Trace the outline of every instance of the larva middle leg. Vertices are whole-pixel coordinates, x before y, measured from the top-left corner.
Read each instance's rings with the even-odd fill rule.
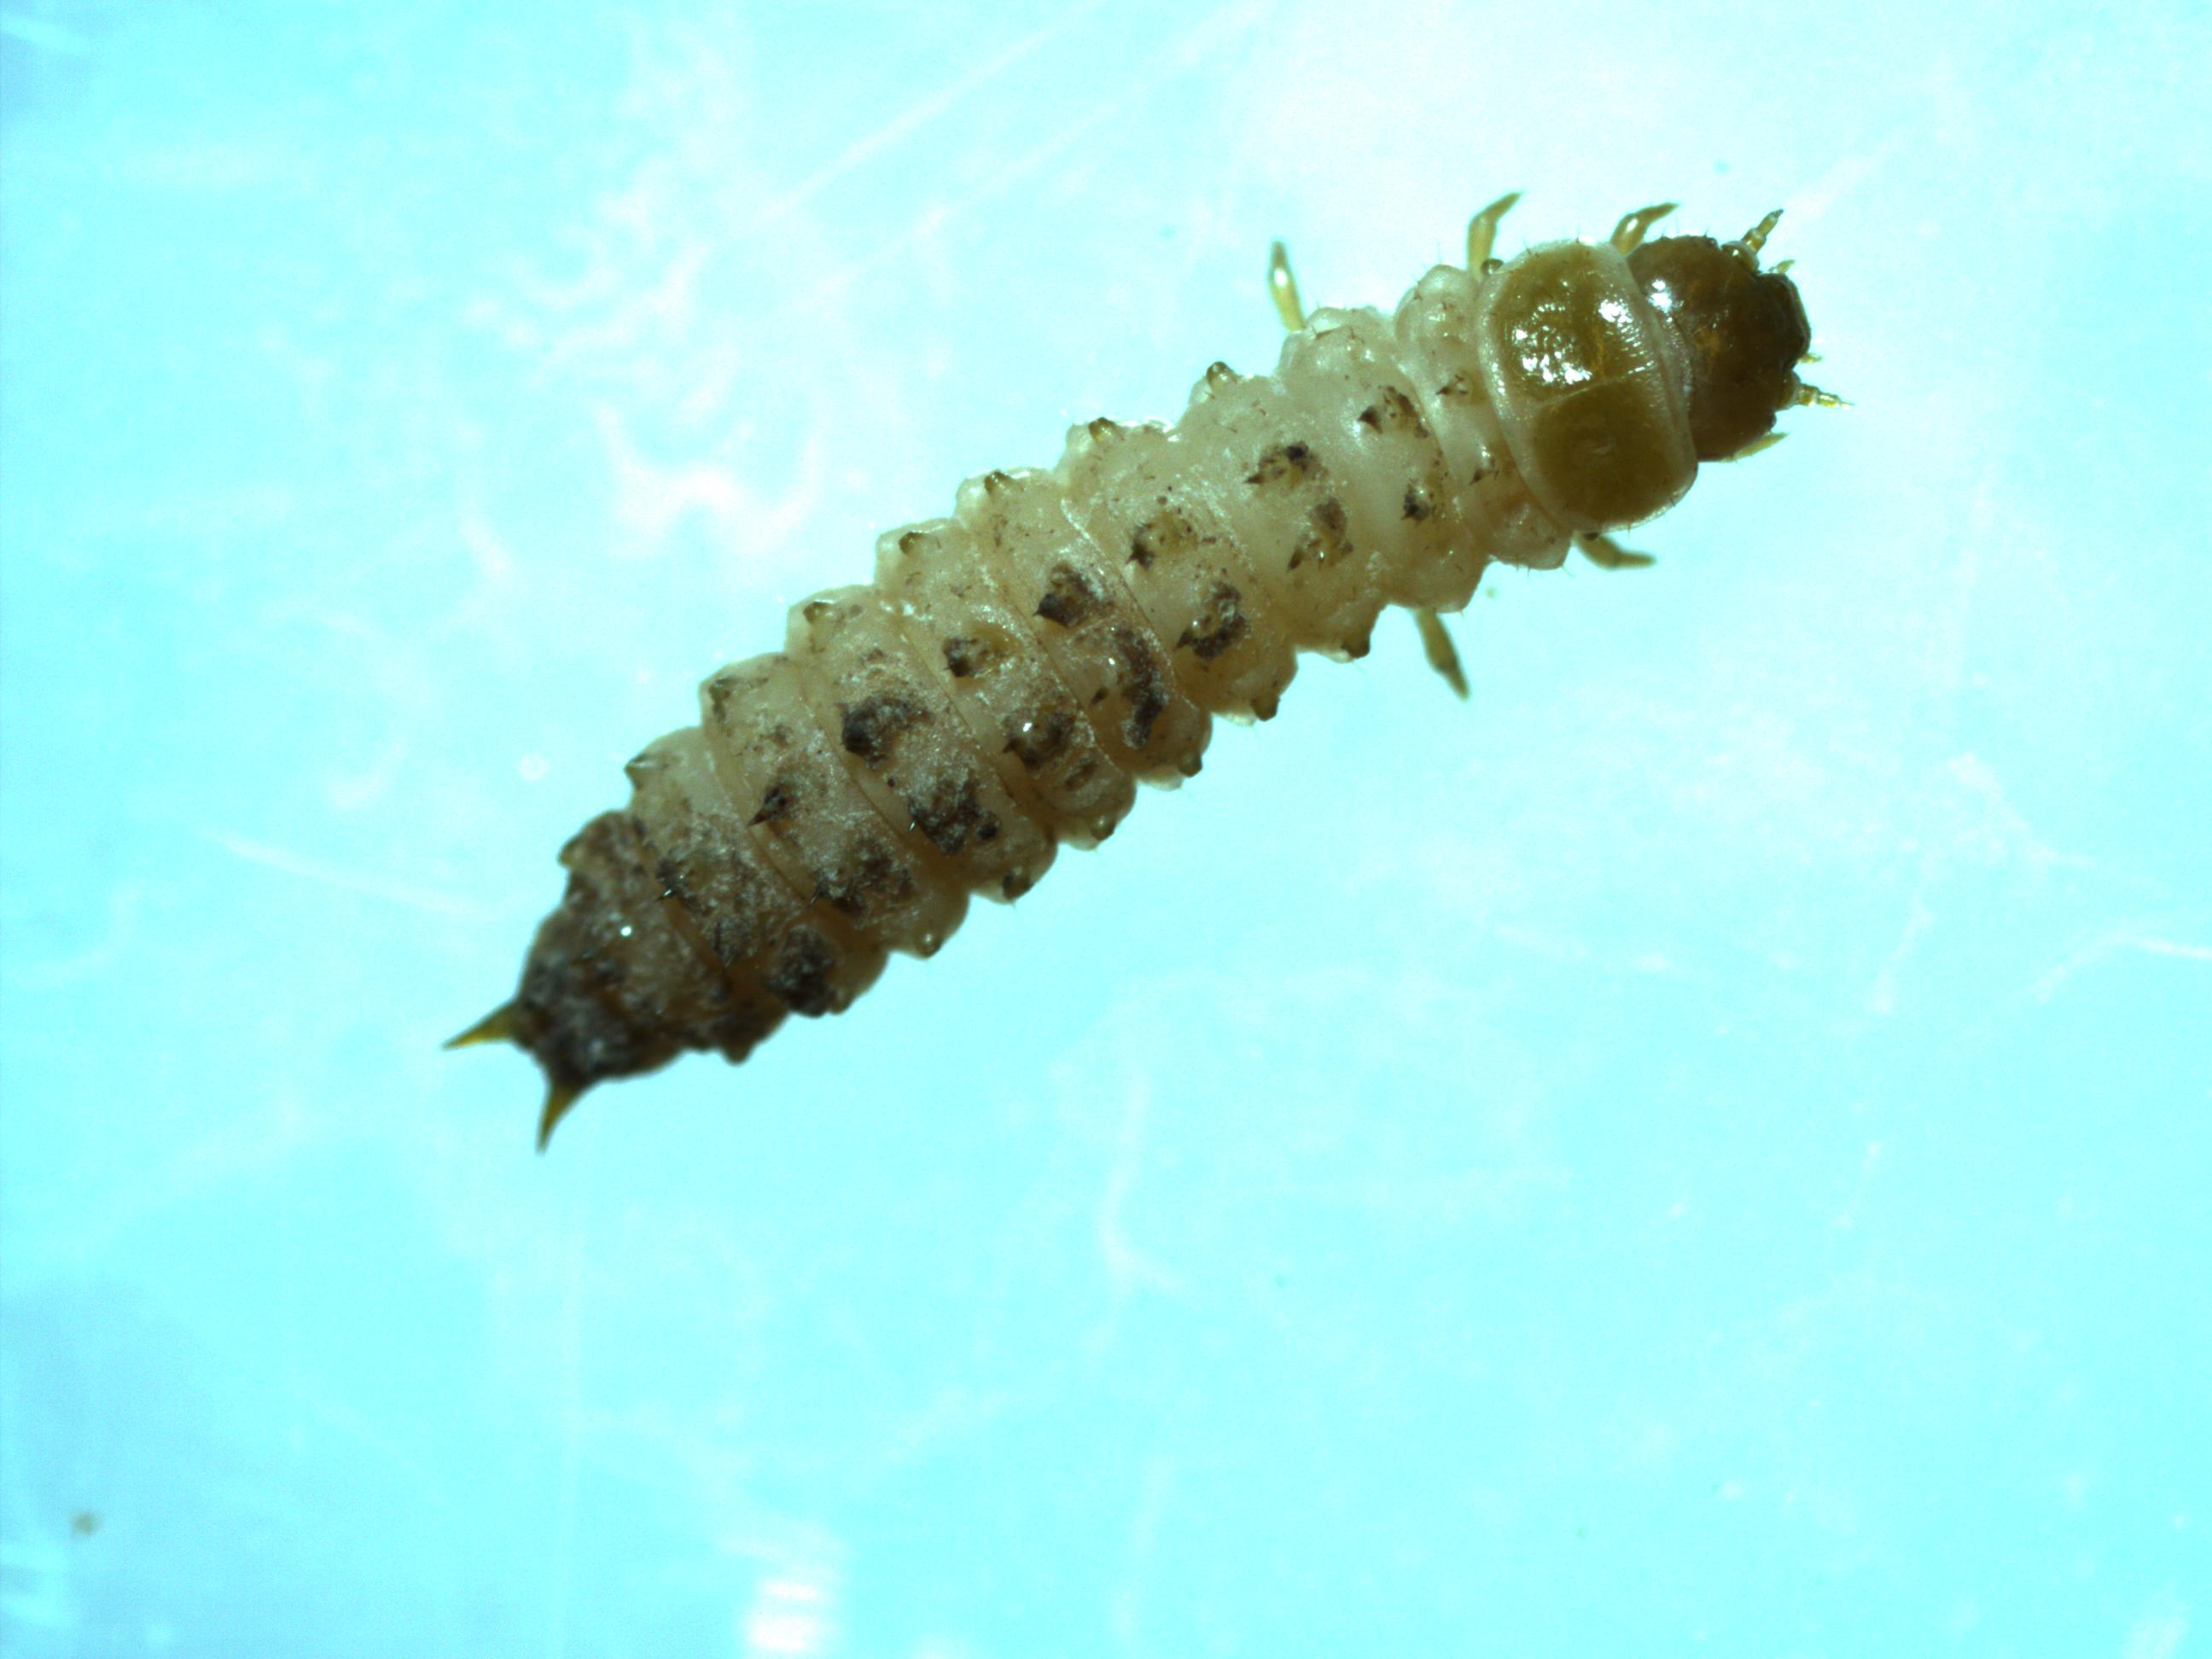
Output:
[[[538,933],[514,1000],[456,1041],[512,1040],[538,1060],[549,1084],[540,1142],[584,1089],[703,1048],[740,1060],[791,1012],[813,1018],[849,1008],[895,952],[927,957],[958,928],[971,894],[1015,900],[1048,872],[1060,842],[1090,846],[1113,832],[1142,781],[1170,787],[1198,772],[1213,719],[1271,716],[1304,650],[1357,658],[1387,605],[1413,611],[1431,662],[1464,691],[1439,614],[1464,607],[1490,562],[1554,568],[1574,544],[1606,568],[1638,562],[1608,532],[1660,513],[1687,489],[1698,465],[1755,453],[1784,407],[1838,401],[1796,379],[1810,339],[1794,283],[1757,263],[1775,216],[1735,240],[1646,235],[1667,208],[1629,213],[1606,244],[1549,243],[1501,263],[1492,253],[1508,195],[1473,216],[1466,264],[1429,271],[1394,310],[1305,311],[1279,243],[1268,280],[1288,337],[1272,374],[1207,368],[1176,423],[1079,425],[1052,469],[993,471],[961,487],[952,513],[884,536],[871,583],[820,593],[793,608],[782,650],[723,668],[702,686],[700,724],[653,743],[630,764],[631,802],[591,822],[562,851],[568,889]]]

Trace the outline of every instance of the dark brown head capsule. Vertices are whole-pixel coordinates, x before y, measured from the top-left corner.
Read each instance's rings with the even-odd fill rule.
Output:
[[[1671,324],[1685,348],[1690,377],[1688,416],[1696,456],[1700,461],[1727,459],[1771,430],[1778,410],[1797,400],[1801,385],[1794,370],[1810,348],[1810,327],[1795,284],[1780,271],[1759,270],[1755,252],[1744,242],[1723,244],[1705,236],[1679,236],[1650,241],[1627,255],[1630,268],[1653,310]]]

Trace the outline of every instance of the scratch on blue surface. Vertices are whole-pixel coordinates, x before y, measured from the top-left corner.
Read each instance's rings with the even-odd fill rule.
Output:
[[[85,56],[90,53],[90,42],[83,37],[55,24],[15,14],[0,13],[0,33],[38,48],[69,56]]]

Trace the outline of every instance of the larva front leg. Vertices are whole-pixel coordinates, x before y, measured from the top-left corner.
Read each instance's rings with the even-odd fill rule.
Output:
[[[1601,569],[1614,571],[1650,567],[1656,562],[1651,556],[1622,547],[1612,537],[1597,532],[1577,532],[1574,541],[1577,548],[1589,562]]]
[[[1198,772],[1214,716],[1262,720],[1274,713],[1302,649],[1356,659],[1387,605],[1413,611],[1431,662],[1465,694],[1439,613],[1463,608],[1489,562],[1554,568],[1572,544],[1607,568],[1640,562],[1607,533],[1659,513],[1687,489],[1698,464],[1753,453],[1784,406],[1837,401],[1796,378],[1809,340],[1794,285],[1757,263],[1772,216],[1732,244],[1691,236],[1645,240],[1662,207],[1628,214],[1606,244],[1551,243],[1500,264],[1491,252],[1510,195],[1474,216],[1465,266],[1431,270],[1394,311],[1304,311],[1284,250],[1274,247],[1268,282],[1288,336],[1273,374],[1207,368],[1177,422],[1079,425],[1054,468],[994,471],[962,486],[951,514],[884,535],[870,583],[819,593],[793,608],[781,650],[721,669],[702,686],[700,724],[653,742],[629,764],[630,804],[592,820],[562,851],[568,891],[538,933],[514,998],[455,1042],[513,1041],[537,1058],[549,1084],[540,1144],[585,1089],[702,1048],[741,1060],[790,1013],[814,1018],[852,1006],[896,952],[926,958],[957,930],[972,894],[1011,902],[1042,878],[1061,842],[1088,847],[1111,834],[1143,782],[1170,787]]]

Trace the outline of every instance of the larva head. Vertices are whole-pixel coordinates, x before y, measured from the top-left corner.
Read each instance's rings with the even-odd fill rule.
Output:
[[[1669,237],[1646,243],[1628,254],[1630,268],[1652,309],[1668,322],[1681,341],[1689,374],[1689,422],[1696,457],[1701,461],[1729,459],[1770,431],[1780,409],[1802,399],[1795,367],[1805,359],[1810,344],[1809,325],[1796,286],[1781,270],[1760,270],[1756,252],[1771,220],[1741,241],[1723,244],[1705,236]]]

